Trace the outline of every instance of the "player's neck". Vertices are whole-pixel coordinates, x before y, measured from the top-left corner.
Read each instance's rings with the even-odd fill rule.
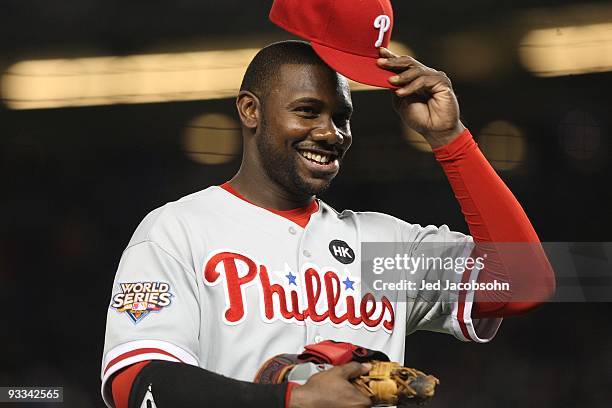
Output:
[[[245,176],[245,172],[239,171],[229,182],[234,189],[247,200],[260,207],[282,211],[306,207],[314,200],[315,196],[305,196],[299,197],[293,195],[271,180],[266,176],[257,177],[250,174],[248,178]]]

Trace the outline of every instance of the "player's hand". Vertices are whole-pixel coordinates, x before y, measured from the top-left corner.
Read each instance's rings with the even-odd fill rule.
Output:
[[[450,142],[465,129],[459,118],[459,106],[450,80],[445,73],[428,67],[409,56],[398,56],[384,48],[380,48],[381,57],[378,61],[379,67],[398,73],[390,78],[390,84],[400,87],[394,93],[394,107],[406,125],[423,135],[433,148],[442,146]]]
[[[334,367],[329,370],[321,372],[310,377],[305,384],[292,390],[289,408],[326,408],[330,407],[339,408],[366,408],[372,406],[370,399],[360,392],[349,380],[368,373],[371,367],[369,364],[361,364],[356,362],[352,362],[347,364]]]

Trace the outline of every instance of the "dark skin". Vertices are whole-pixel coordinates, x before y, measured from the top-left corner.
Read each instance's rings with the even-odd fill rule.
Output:
[[[352,142],[350,123],[352,104],[347,80],[324,65],[285,65],[280,68],[277,84],[263,100],[249,91],[241,91],[236,103],[243,130],[243,160],[238,172],[230,182],[245,198],[259,206],[279,210],[287,210],[307,206],[318,194],[326,189],[338,172],[345,154]],[[397,56],[381,47],[378,63],[380,67],[396,73],[390,76],[389,82],[399,88],[394,91],[393,107],[406,125],[421,133],[433,148],[444,146],[456,138],[465,128],[459,119],[459,107],[449,79],[444,73],[428,67],[408,56]],[[350,380],[368,372],[369,366],[353,362],[312,376],[304,385],[293,390],[290,402],[290,408],[319,408],[333,406],[339,408],[371,407],[371,401],[350,384]]]
[[[338,172],[341,161],[351,144],[352,139],[349,120],[353,110],[347,80],[325,66],[303,65],[285,65],[280,68],[279,86],[272,89],[263,101],[250,92],[242,91],[238,97],[237,106],[243,127],[243,158],[240,170],[231,181],[232,185],[251,201],[263,207],[284,210],[306,206],[319,193],[326,188]],[[321,167],[302,156],[303,151],[328,157],[330,163]]]
[[[243,157],[240,169],[229,182],[250,201],[262,207],[280,210],[287,210],[307,206],[318,194],[326,189],[338,172],[343,158],[351,144],[350,116],[352,112],[352,105],[348,83],[345,78],[325,66],[311,65],[285,65],[280,68],[278,83],[263,100],[249,91],[241,91],[236,102],[243,129]],[[459,106],[450,81],[445,73],[428,67],[409,56],[398,56],[381,47],[378,63],[380,67],[398,74],[390,77],[390,83],[398,87],[394,94],[393,107],[405,124],[422,134],[432,147],[436,148],[449,143],[465,129],[459,118]],[[325,166],[318,166],[302,156],[303,151],[328,157],[331,161]]]

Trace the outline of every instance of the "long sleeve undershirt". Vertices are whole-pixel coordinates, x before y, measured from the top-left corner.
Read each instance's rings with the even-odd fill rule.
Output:
[[[524,313],[537,306],[552,296],[555,286],[554,274],[542,248],[538,237],[530,221],[515,197],[493,169],[480,150],[467,128],[463,133],[450,143],[434,150],[435,158],[441,165],[459,203],[470,233],[479,248],[487,248],[488,257],[485,262],[485,268],[479,273],[478,282],[506,282],[510,284],[510,292],[476,291],[471,315],[475,318],[494,317],[502,317]]]

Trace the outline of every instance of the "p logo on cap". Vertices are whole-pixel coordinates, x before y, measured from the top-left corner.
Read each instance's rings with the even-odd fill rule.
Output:
[[[375,47],[381,47],[383,43],[384,35],[389,29],[391,24],[389,16],[383,14],[378,16],[374,21],[374,27],[380,30],[378,38],[375,44]]]
[[[379,57],[379,47],[387,48],[390,41],[393,27],[393,10],[389,0],[275,0],[270,13],[270,20],[285,30],[311,42],[312,47],[322,60],[335,70],[347,77],[361,83],[387,88],[395,88],[387,80],[395,73],[379,68],[376,62]]]

